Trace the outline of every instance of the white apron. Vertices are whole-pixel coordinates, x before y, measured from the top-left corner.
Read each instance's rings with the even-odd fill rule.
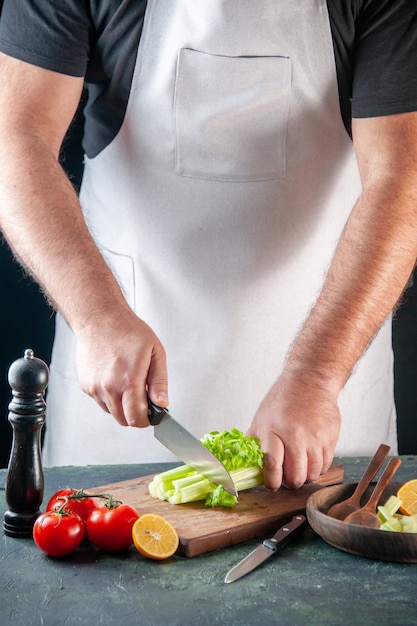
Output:
[[[86,159],[81,201],[85,215],[100,249],[121,283],[130,306],[155,330],[167,351],[171,413],[198,438],[210,430],[237,427],[245,432],[264,396],[281,371],[289,347],[318,294],[341,231],[361,189],[353,148],[341,120],[334,56],[326,0],[151,0],[148,4],[128,106],[122,128],[112,143],[93,159]],[[135,463],[174,459],[153,436],[153,429],[122,428],[79,389],[75,369],[75,343],[73,334],[58,316],[48,396],[47,432],[44,453],[44,465]],[[390,324],[388,319],[341,393],[342,430],[336,454],[372,454],[382,441],[396,447]]]

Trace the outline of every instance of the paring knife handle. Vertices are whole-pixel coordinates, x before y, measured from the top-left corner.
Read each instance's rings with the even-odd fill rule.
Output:
[[[157,426],[161,422],[162,418],[167,414],[167,410],[154,404],[148,397],[148,417],[149,421],[152,426]]]
[[[300,532],[306,524],[306,517],[300,514],[293,517],[290,522],[279,529],[272,538],[263,541],[263,545],[273,551],[276,551],[284,547],[288,541],[294,537],[295,531]]]

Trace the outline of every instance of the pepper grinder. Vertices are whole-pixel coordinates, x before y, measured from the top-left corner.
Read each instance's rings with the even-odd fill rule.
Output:
[[[45,391],[49,377],[49,371],[47,366],[42,360],[35,357],[32,349],[25,349],[24,357],[13,362],[9,369],[8,376],[9,383],[12,389],[12,400],[9,405],[9,413],[8,417],[13,429],[12,448],[7,472],[5,494],[7,504],[9,508],[4,515],[4,533],[9,536],[16,537],[31,537],[35,520],[41,514],[40,507],[43,499],[44,489],[44,480],[41,456],[41,434],[45,419],[46,404],[44,399]]]

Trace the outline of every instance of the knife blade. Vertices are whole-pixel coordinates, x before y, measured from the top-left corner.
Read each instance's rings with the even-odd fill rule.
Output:
[[[279,529],[272,538],[264,540],[260,545],[231,569],[226,576],[224,582],[229,583],[233,582],[248,574],[280,550],[304,528],[307,522],[305,515],[297,515],[292,517],[291,521]]]
[[[197,439],[175,420],[170,414],[167,409],[156,405],[148,398],[148,415],[150,423],[154,428],[154,436],[183,462],[202,474],[209,480],[217,485],[223,485],[224,489],[233,495],[238,496],[233,480],[225,467],[217,457],[211,452]]]

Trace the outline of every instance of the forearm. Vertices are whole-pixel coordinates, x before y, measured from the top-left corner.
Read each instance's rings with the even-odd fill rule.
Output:
[[[343,386],[355,364],[400,297],[413,268],[417,254],[417,242],[416,229],[411,226],[417,222],[417,175],[412,172],[404,172],[397,175],[394,171],[392,176],[372,177],[358,201],[345,228],[320,295],[301,331],[288,358],[286,373],[304,373],[315,383],[319,381],[339,391]]]
[[[125,306],[119,286],[101,256],[86,226],[75,191],[59,164],[55,155],[42,140],[36,137],[9,137],[3,136],[3,147],[0,151],[0,213],[1,227],[16,256],[40,284],[50,300],[76,331],[82,328],[100,311],[101,316],[106,307],[114,309],[116,303]]]
[[[339,394],[357,361],[397,301],[412,270],[417,252],[417,237],[411,225],[416,222],[417,204],[415,200],[417,184],[413,173],[408,180],[388,177],[385,183],[373,181],[364,190],[349,219],[330,267],[320,296],[303,326],[290,352],[284,370],[261,404],[248,432],[260,438],[265,455],[265,482],[269,488],[276,489],[283,483],[291,487],[299,487],[306,481],[314,480],[330,466],[339,435],[341,418],[338,403]]]

